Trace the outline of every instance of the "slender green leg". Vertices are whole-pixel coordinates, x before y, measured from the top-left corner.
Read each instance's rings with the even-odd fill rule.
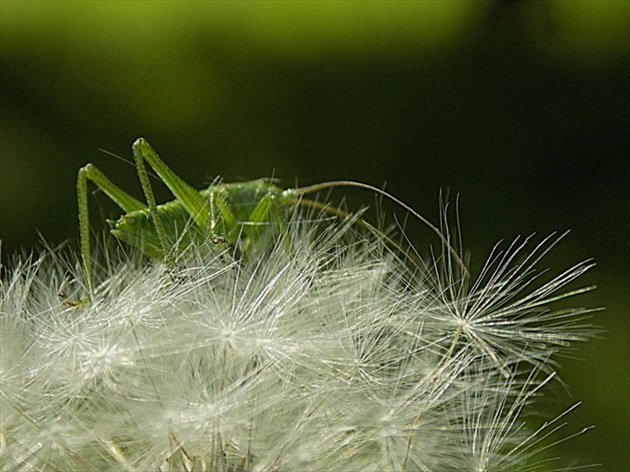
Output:
[[[132,145],[134,158],[139,174],[145,196],[153,195],[143,161],[146,161],[152,169],[156,172],[178,200],[180,200],[194,220],[197,225],[203,230],[207,230],[211,223],[210,210],[205,200],[198,191],[186,183],[171,170],[158,156],[148,143],[142,138],[138,138]],[[164,248],[166,254],[168,248]],[[149,205],[150,211],[153,211]]]
[[[275,195],[268,194],[261,198],[254,208],[247,219],[246,225],[242,229],[248,239],[248,247],[252,247],[257,244],[262,237],[272,235],[275,228],[266,225],[272,225],[279,224],[281,235],[286,236],[286,227],[282,219],[278,213],[280,209]],[[265,228],[260,226],[265,224]]]
[[[233,212],[230,210],[229,206],[220,191],[210,193],[210,215],[211,219],[210,228],[210,238],[224,237],[228,236],[227,233],[226,228],[235,228],[237,225],[237,219]],[[222,218],[217,218],[217,210],[221,217]],[[216,228],[218,222],[222,227]],[[236,241],[231,241],[229,242],[233,243]]]
[[[148,205],[149,211],[153,221],[167,266],[172,266],[173,262],[171,259],[172,255],[158,211],[156,201],[151,187],[146,169],[144,165],[142,154],[136,152],[135,143],[134,144],[134,157],[140,182]]]
[[[252,211],[249,217],[249,221],[253,223],[259,223],[268,222],[268,217],[274,204],[274,198],[272,194],[267,194],[260,200],[256,206]]]
[[[93,284],[91,260],[91,251],[89,229],[89,220],[88,197],[87,180],[92,181],[96,186],[102,190],[125,212],[130,212],[136,210],[145,209],[146,205],[128,194],[114,184],[97,168],[93,164],[88,164],[79,170],[77,181],[77,191],[79,215],[81,254],[82,260],[88,283],[88,287],[90,294],[93,292]]]
[[[177,199],[183,204],[195,223],[202,231],[206,231],[216,239],[215,227],[217,220],[214,215],[215,203],[225,220],[234,217],[222,197],[212,195],[210,206],[197,190],[186,183],[178,176],[159,158],[157,154],[143,138],[139,138],[132,145],[133,153],[139,177],[158,236],[167,265],[173,266],[172,253],[166,237],[149,180],[144,161],[155,171]]]

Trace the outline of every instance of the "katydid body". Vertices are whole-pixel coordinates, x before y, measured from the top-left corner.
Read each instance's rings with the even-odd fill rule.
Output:
[[[191,215],[181,201],[177,199],[157,206],[159,220],[169,245],[166,249],[161,245],[150,210],[146,207],[125,214],[113,223],[112,234],[129,245],[136,247],[149,256],[157,259],[161,258],[176,245],[181,250],[193,242],[211,239],[218,243],[225,242],[233,246],[239,246],[242,252],[248,252],[257,241],[274,224],[280,224],[283,218],[281,207],[294,203],[294,196],[291,190],[283,190],[271,184],[268,180],[261,179],[242,183],[213,185],[199,192],[206,205],[205,211],[212,216],[207,225],[202,226],[191,219]]]
[[[126,213],[113,223],[112,234],[126,243],[139,249],[152,258],[165,258],[168,265],[174,264],[173,257],[192,242],[210,240],[218,244],[226,243],[238,249],[241,254],[245,255],[277,239],[284,227],[287,218],[283,207],[298,205],[319,209],[341,217],[353,216],[340,209],[311,200],[303,199],[304,195],[340,186],[364,188],[384,196],[401,206],[436,232],[457,263],[467,272],[461,260],[442,233],[433,225],[407,205],[381,189],[366,184],[349,181],[328,182],[300,189],[280,189],[269,179],[261,179],[242,183],[216,184],[199,191],[187,184],[166,165],[143,138],[139,138],[132,145],[135,164],[146,200],[146,204],[128,194],[114,184],[92,164],[88,164],[79,170],[77,185],[82,258],[90,292],[93,292],[93,283],[89,229],[87,180],[91,181],[111,198]],[[145,160],[175,196],[175,200],[160,205],[156,204],[145,165]],[[357,223],[370,231],[379,232],[375,227],[358,218]],[[391,244],[400,249],[400,244],[383,235]]]
[[[224,242],[237,247],[244,253],[248,252],[264,238],[274,237],[285,218],[281,207],[296,204],[296,195],[293,190],[284,190],[276,186],[268,178],[241,183],[211,185],[206,190],[197,191],[172,172],[143,138],[139,138],[132,145],[135,162],[147,204],[142,203],[119,188],[92,164],[88,164],[79,170],[77,187],[78,195],[82,259],[91,289],[92,279],[87,193],[87,180],[91,181],[102,190],[126,213],[113,223],[112,234],[126,243],[139,249],[147,255],[156,259],[173,257],[173,249],[183,249],[192,242],[210,239],[218,243]],[[145,160],[177,198],[173,201],[157,205],[148,179]]]

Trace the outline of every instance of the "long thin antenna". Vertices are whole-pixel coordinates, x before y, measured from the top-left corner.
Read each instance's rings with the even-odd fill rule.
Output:
[[[379,188],[369,184],[353,181],[340,180],[342,181],[336,181],[324,182],[301,188],[293,189],[292,192],[297,195],[301,196],[333,188],[338,187],[354,187],[369,190],[388,199],[403,208],[433,231],[440,239],[457,263],[468,277],[470,274],[463,261],[442,232],[434,225],[410,206],[391,194]]]
[[[318,210],[324,211],[336,216],[348,219],[355,218],[354,224],[355,224],[383,238],[388,244],[423,268],[428,271],[429,268],[425,261],[417,254],[413,248],[389,236],[378,229],[374,226],[363,219],[351,213],[322,202],[305,198],[301,198],[295,203],[301,206]]]

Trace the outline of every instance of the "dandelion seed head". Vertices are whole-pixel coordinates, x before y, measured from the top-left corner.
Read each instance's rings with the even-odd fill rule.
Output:
[[[232,470],[253,471],[286,470],[441,470],[500,471],[545,469],[537,455],[559,421],[535,428],[524,420],[536,396],[552,379],[554,356],[593,335],[593,328],[583,321],[589,309],[553,310],[564,289],[591,266],[582,263],[546,281],[536,267],[553,242],[547,239],[530,249],[531,241],[516,241],[503,253],[497,247],[474,282],[455,274],[447,254],[434,262],[435,273],[416,266],[389,247],[382,236],[360,232],[349,222],[297,211],[287,223],[287,235],[252,259],[241,258],[211,242],[190,247],[177,257],[177,270],[167,270],[160,262],[149,263],[130,253],[117,257],[116,250],[103,245],[104,263],[96,269],[93,298],[87,303],[80,261],[50,248],[42,257],[19,260],[0,286],[2,356],[0,360],[0,464],[16,470]]]

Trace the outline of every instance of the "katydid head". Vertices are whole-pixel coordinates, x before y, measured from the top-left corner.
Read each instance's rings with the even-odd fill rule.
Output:
[[[158,259],[165,257],[165,251],[162,245],[152,216],[149,210],[145,208],[124,214],[114,221],[107,220],[111,227],[111,234],[127,244],[138,249],[151,258]],[[203,240],[204,234],[194,223],[178,200],[173,200],[157,207],[161,226],[169,246],[167,250],[172,251],[176,244],[178,249],[182,250],[193,242]]]

